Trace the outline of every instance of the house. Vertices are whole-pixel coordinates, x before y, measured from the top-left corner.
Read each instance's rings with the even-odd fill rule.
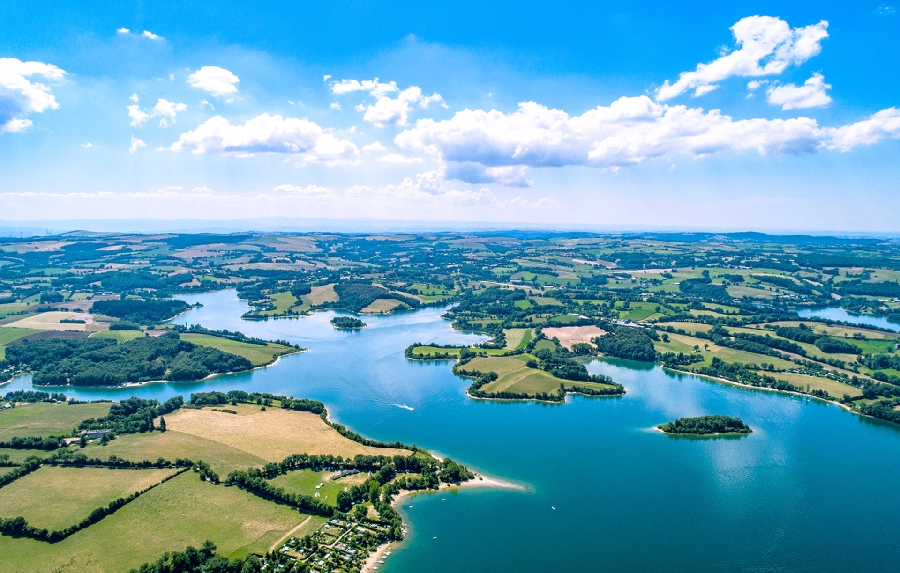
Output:
[[[97,429],[93,430],[84,430],[79,434],[84,436],[88,439],[99,439],[113,431],[110,429]]]
[[[79,443],[80,441],[80,437],[71,437],[69,438],[64,438],[60,441],[64,447],[67,447],[73,444]]]

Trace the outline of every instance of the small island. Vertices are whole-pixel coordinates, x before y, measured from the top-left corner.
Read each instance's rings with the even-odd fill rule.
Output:
[[[343,316],[331,318],[330,322],[336,329],[353,330],[363,328],[367,326],[364,322],[356,318]]]
[[[752,432],[749,426],[738,418],[720,415],[709,415],[691,418],[680,418],[668,423],[656,427],[665,434],[693,435],[748,434]]]

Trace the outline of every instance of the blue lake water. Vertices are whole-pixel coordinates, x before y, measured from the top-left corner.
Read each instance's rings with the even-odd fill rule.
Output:
[[[239,320],[248,307],[230,291],[188,297],[205,305],[176,319],[178,323],[236,330],[264,338],[289,340],[310,349],[262,370],[216,378],[201,384],[155,384],[121,390],[99,389],[65,390],[82,398],[142,396],[162,399],[199,390],[259,390],[325,401],[332,417],[371,438],[411,442],[462,462],[487,475],[523,484],[526,491],[476,488],[410,497],[401,508],[411,532],[378,572],[616,571],[755,571],[897,571],[900,567],[900,487],[900,427],[858,417],[837,407],[805,398],[726,386],[644,364],[621,361],[593,361],[588,368],[623,383],[629,392],[622,398],[572,397],[563,405],[474,401],[464,395],[469,382],[452,375],[450,362],[409,362],[402,353],[411,342],[468,343],[485,338],[453,331],[438,308],[365,319],[370,326],[358,332],[335,331],[328,323],[331,311],[297,319],[248,322]],[[750,436],[727,439],[678,439],[652,432],[651,426],[679,417],[715,413],[739,416],[755,430]],[[31,387],[27,376],[14,381],[7,389]]]
[[[799,310],[798,313],[802,318],[815,317],[854,324],[873,326],[900,332],[900,324],[888,321],[886,318],[867,315],[852,314],[840,307],[826,307],[828,308],[805,309]]]

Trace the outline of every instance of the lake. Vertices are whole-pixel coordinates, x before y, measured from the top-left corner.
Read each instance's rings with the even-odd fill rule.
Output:
[[[174,322],[237,330],[253,336],[287,340],[310,349],[264,369],[190,384],[161,383],[126,389],[66,389],[67,394],[84,398],[141,396],[162,399],[201,390],[256,390],[322,400],[334,419],[371,438],[412,443],[453,458],[487,475],[522,484],[526,491],[478,488],[409,497],[400,509],[411,533],[379,569],[379,573],[443,572],[654,571],[680,572],[783,571],[897,571],[900,566],[900,546],[894,541],[900,530],[900,427],[861,418],[834,406],[807,398],[728,386],[669,372],[653,365],[613,360],[591,362],[588,368],[623,383],[629,393],[619,398],[570,397],[564,405],[474,401],[464,394],[469,381],[453,376],[450,362],[409,362],[402,353],[411,342],[459,344],[485,340],[483,336],[454,332],[438,308],[362,318],[370,326],[360,331],[337,331],[328,323],[334,312],[320,312],[304,318],[250,322],[239,320],[248,307],[231,291],[185,297],[205,305],[177,318]],[[721,413],[740,417],[755,430],[750,436],[718,439],[672,438],[650,428],[677,417]],[[27,376],[12,382],[6,390],[31,387]]]
[[[852,314],[840,307],[824,307],[826,308],[804,309],[798,310],[798,314],[803,318],[814,317],[860,325],[873,326],[898,332],[900,332],[900,324],[888,321],[886,318],[867,315]]]

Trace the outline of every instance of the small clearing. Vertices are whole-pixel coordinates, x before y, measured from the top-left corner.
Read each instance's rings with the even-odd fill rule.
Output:
[[[361,310],[360,313],[377,314],[385,314],[391,312],[399,307],[408,308],[403,302],[395,299],[377,299]]]

